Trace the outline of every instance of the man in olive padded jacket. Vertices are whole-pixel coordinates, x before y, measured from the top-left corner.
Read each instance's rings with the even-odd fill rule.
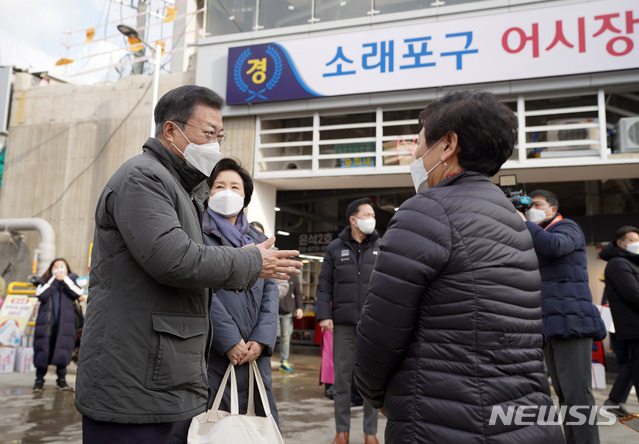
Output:
[[[209,395],[206,369],[212,334],[209,312],[211,300],[209,288],[236,290],[250,288],[258,278],[278,278],[278,273],[297,273],[302,264],[286,258],[298,255],[297,251],[271,250],[274,238],[254,247],[240,249],[204,246],[201,217],[210,190],[205,180],[221,156],[219,145],[225,138],[221,113],[223,98],[207,88],[187,84],[170,91],[160,99],[155,109],[156,137],[148,139],[142,148],[143,152],[127,161],[115,172],[101,193],[96,207],[88,300],[76,384],[76,407],[83,416],[83,442],[93,444],[121,442],[158,444],[168,442],[173,424],[205,411]]]

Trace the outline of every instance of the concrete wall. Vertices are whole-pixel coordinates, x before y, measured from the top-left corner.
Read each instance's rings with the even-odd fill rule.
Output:
[[[151,112],[151,76],[132,76],[113,83],[84,86],[65,84],[34,86],[30,75],[18,73],[14,85],[3,183],[0,192],[0,218],[20,218],[41,217],[52,225],[56,234],[57,255],[67,258],[72,268],[81,275],[87,274],[88,252],[93,233],[95,205],[100,192],[114,171],[127,159],[141,152],[141,147],[148,135],[149,116]],[[161,75],[159,87],[160,96],[174,87],[194,82],[194,74],[188,73]],[[40,240],[31,233],[25,237],[32,251]]]

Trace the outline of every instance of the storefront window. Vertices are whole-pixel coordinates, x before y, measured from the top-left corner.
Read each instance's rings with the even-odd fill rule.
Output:
[[[312,14],[311,8],[312,4],[312,0],[270,0],[260,2],[260,29],[271,29],[292,26],[308,24]]]
[[[598,96],[594,94],[584,94],[579,96],[561,98],[560,102],[555,98],[531,100],[525,101],[526,158],[541,158],[588,156],[600,156],[600,130]]]
[[[428,9],[453,5],[472,3],[486,0],[267,0],[208,0],[208,17],[207,28],[208,34],[213,36],[272,29],[316,23],[323,23],[348,19],[369,17],[373,15],[395,13],[424,9]]]
[[[374,4],[375,6],[375,10],[382,14],[387,13],[393,13],[413,10],[430,8],[432,3],[436,3],[436,0],[375,0]]]
[[[340,113],[325,115],[320,115],[320,125],[319,168],[341,168],[368,167],[375,166],[375,123],[376,119],[375,112],[366,112],[362,113]],[[357,153],[368,153],[359,157]]]
[[[383,111],[383,165],[387,166],[398,165],[410,165],[414,160],[413,154],[416,148],[417,136],[421,129],[418,124],[417,117],[423,108],[415,108],[387,111]]]
[[[257,0],[213,0],[208,2],[207,23],[208,34],[214,36],[253,31],[256,23],[256,14]]]
[[[289,177],[288,169],[306,170],[303,174],[334,174],[347,168],[350,174],[369,174],[370,168],[391,173],[402,171],[414,161],[413,153],[420,129],[417,123],[418,114],[427,102],[407,106],[379,107],[370,109],[318,112],[302,117],[258,119],[255,177]],[[566,159],[578,158],[585,163],[597,162],[608,157],[612,140],[601,136],[608,123],[612,124],[625,115],[632,115],[630,109],[637,107],[627,98],[635,96],[627,94],[612,94],[607,97],[601,90],[572,96],[523,97],[502,102],[519,116],[520,123],[517,146],[509,160],[512,164],[507,167],[532,167],[540,164],[558,166],[566,165]],[[629,151],[628,143],[624,138],[613,151]],[[610,115],[611,121],[605,117],[607,111]]]
[[[315,0],[315,16],[322,22],[348,19],[360,17],[366,17],[371,8],[371,4],[370,0]]]
[[[272,119],[261,119],[260,142],[259,156],[261,160],[259,167],[259,171],[268,171],[302,169],[311,169],[313,116],[308,117]]]

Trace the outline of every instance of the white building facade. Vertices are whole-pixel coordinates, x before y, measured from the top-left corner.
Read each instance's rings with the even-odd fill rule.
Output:
[[[253,170],[257,198],[250,208],[250,217],[265,222],[267,232],[296,231],[305,235],[337,230],[345,200],[363,193],[374,196],[378,207],[391,211],[412,191],[407,165],[413,161],[412,152],[418,131],[417,114],[431,101],[452,89],[479,89],[491,91],[513,110],[519,120],[518,146],[498,175],[515,174],[520,184],[583,183],[584,218],[608,212],[629,215],[636,211],[636,187],[639,176],[639,3],[632,0],[577,1],[569,0],[268,0],[208,2],[207,37],[199,39],[195,82],[220,92],[227,99],[226,120],[242,119],[254,144]],[[602,203],[601,188],[611,183],[618,184],[621,195],[614,210]],[[275,218],[276,205],[290,211]]]

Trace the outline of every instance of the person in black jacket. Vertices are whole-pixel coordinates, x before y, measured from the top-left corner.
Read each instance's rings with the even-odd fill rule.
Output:
[[[370,276],[379,250],[379,236],[375,228],[375,213],[370,198],[361,198],[350,203],[345,214],[350,224],[328,245],[321,268],[317,293],[317,318],[322,328],[333,332],[334,384],[334,403],[336,430],[334,444],[348,444],[350,430],[351,384],[353,376],[354,350],[357,325],[365,299]],[[364,402],[364,425],[365,444],[376,444],[378,413],[369,403]]]
[[[300,283],[299,279],[296,275],[292,275],[290,281],[278,281],[279,295],[279,312],[280,334],[280,366],[279,371],[289,373],[294,370],[288,360],[290,356],[290,343],[293,330],[293,317],[300,320],[304,316],[303,309],[303,295],[300,287]]]
[[[557,197],[547,190],[536,190],[530,193],[531,205],[525,216],[519,212],[532,236],[534,248],[538,258],[542,281],[542,304],[545,342],[544,351],[546,365],[561,406],[595,406],[595,400],[592,392],[591,371],[593,340],[602,340],[606,335],[606,330],[598,309],[593,304],[589,286],[585,248],[585,237],[580,227],[572,220],[563,218],[558,211],[559,203]],[[563,425],[567,443],[583,444],[599,442],[598,425],[589,421],[579,425],[579,417],[568,411]]]
[[[606,405],[619,405],[617,411],[620,416],[630,415],[621,404],[625,402],[633,383],[639,398],[639,228],[631,226],[622,226],[615,232],[615,240],[602,249],[599,256],[608,263],[605,269],[605,285],[604,296],[609,302],[615,328],[616,341],[623,343],[629,352],[629,361],[621,368],[609,395]]]
[[[490,179],[510,156],[517,138],[517,117],[490,93],[478,91],[451,92],[431,104],[419,114],[420,130],[415,162],[409,167],[417,194],[402,204],[392,219],[382,240],[358,327],[355,351],[355,379],[363,398],[387,416],[385,443],[488,443],[547,444],[564,443],[559,423],[542,424],[539,418],[548,419],[552,403],[548,382],[543,373],[541,301],[541,280],[530,234],[511,203]],[[513,419],[525,410],[527,420]],[[499,416],[499,412],[510,412],[510,418]]]
[[[57,381],[57,390],[71,390],[66,381],[67,367],[71,360],[76,341],[76,334],[75,313],[73,303],[83,295],[83,291],[77,283],[78,274],[72,273],[66,259],[58,258],[53,260],[47,270],[37,282],[36,295],[40,303],[36,320],[34,336],[34,365],[36,369],[36,377],[33,392],[42,392],[48,365],[56,365]]]

